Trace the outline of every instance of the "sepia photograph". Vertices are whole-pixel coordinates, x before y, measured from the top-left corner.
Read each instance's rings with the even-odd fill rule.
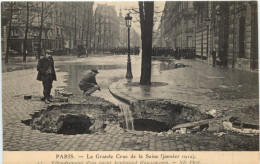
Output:
[[[250,1],[5,1],[1,1],[2,105],[2,141],[3,152],[58,152],[62,151],[73,152],[85,152],[84,159],[91,159],[91,155],[85,153],[99,151],[100,155],[94,155],[94,158],[121,159],[131,157],[117,154],[113,157],[107,152],[147,152],[144,158],[166,161],[178,158],[186,159],[186,157],[171,155],[180,152],[256,152],[259,156],[259,102],[258,57],[258,1]],[[77,159],[84,156],[69,154],[55,154],[54,159]],[[202,161],[184,162],[177,161],[168,163],[202,164]],[[157,159],[156,153],[167,151],[171,156],[160,154]],[[195,154],[186,156],[195,159]],[[121,162],[116,164],[133,164]],[[57,161],[51,164],[62,164]]]

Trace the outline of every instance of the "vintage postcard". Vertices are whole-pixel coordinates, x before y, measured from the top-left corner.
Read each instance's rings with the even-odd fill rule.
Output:
[[[259,162],[259,97],[258,64],[258,1],[1,1],[2,103],[3,164],[19,163],[30,164],[145,164],[203,164],[214,163],[251,164]]]

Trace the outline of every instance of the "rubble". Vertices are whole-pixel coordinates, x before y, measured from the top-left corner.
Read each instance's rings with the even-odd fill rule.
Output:
[[[217,117],[217,113],[216,109],[213,109],[209,111],[206,113],[214,117]]]
[[[225,121],[224,123],[223,121],[223,126],[225,130],[230,131],[236,132],[239,133],[249,135],[247,134],[254,135],[259,135],[259,130],[246,128],[242,129],[235,128],[233,127],[231,122],[229,122]]]
[[[220,132],[218,133],[213,133],[213,135],[215,135],[219,137],[224,136],[222,135],[229,134],[224,132]]]

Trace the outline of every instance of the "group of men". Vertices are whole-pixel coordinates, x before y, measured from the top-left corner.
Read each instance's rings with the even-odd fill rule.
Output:
[[[43,55],[43,57],[39,59],[37,66],[37,70],[38,72],[37,76],[37,80],[42,81],[43,89],[43,99],[46,104],[48,104],[54,101],[52,98],[51,93],[51,92],[53,81],[56,81],[57,79],[54,66],[54,61],[52,57],[48,51],[42,53]],[[83,95],[88,96],[89,96],[97,90],[101,90],[99,85],[97,84],[95,76],[99,73],[98,70],[94,69],[84,75],[82,79],[79,83],[78,85],[81,91],[82,90],[83,91]]]
[[[223,48],[220,49],[214,48],[212,52],[213,66],[214,66],[218,65],[222,67],[226,67],[227,65],[228,59],[227,61],[227,57],[226,53],[227,55],[227,50]]]
[[[128,48],[124,47],[116,47],[118,48],[114,48],[110,49],[110,53],[113,54],[120,55],[124,54],[128,54]],[[131,47],[130,50],[130,54],[133,55],[139,55],[140,51],[140,48],[138,47]]]
[[[165,57],[170,56],[175,58],[176,59],[180,59],[181,57],[184,58],[188,59],[195,58],[195,48],[185,48],[179,49],[181,48],[172,49],[174,48],[158,47],[153,47],[152,54],[154,56],[163,56]]]

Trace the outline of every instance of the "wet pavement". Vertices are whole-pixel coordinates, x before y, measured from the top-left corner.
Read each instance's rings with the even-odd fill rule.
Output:
[[[258,150],[258,137],[233,134],[226,135],[222,137],[218,137],[209,132],[204,132],[196,134],[172,135],[162,135],[158,133],[141,131],[128,131],[116,126],[107,126],[104,133],[74,135],[67,135],[43,133],[37,130],[33,130],[20,121],[30,119],[32,114],[42,109],[47,106],[37,99],[24,100],[23,95],[30,95],[37,98],[42,97],[42,89],[41,82],[35,80],[37,73],[36,69],[37,61],[32,58],[25,63],[21,63],[19,58],[7,65],[2,64],[2,101],[3,106],[2,110],[3,116],[3,146],[4,150],[109,150],[180,150]],[[232,111],[242,103],[248,106],[253,105],[258,103],[258,77],[257,73],[238,71],[237,70],[213,68],[200,61],[188,60],[184,60],[176,61],[171,59],[166,61],[158,60],[154,60],[152,64],[152,81],[157,82],[163,82],[169,84],[164,86],[148,87],[125,87],[132,98],[163,98],[180,100],[201,105],[201,109],[207,110],[219,105],[229,113],[229,105],[233,106]],[[95,97],[101,97],[116,104],[121,103],[109,93],[109,86],[112,84],[125,84],[124,80],[119,79],[125,79],[127,55],[100,56],[96,55],[88,58],[77,58],[72,56],[66,57],[54,57],[58,80],[54,85],[53,91],[58,88],[62,88],[67,91],[72,92],[74,96],[70,98],[71,102],[78,102],[85,101],[90,102],[95,101]],[[98,69],[99,73],[96,80],[101,87],[101,91],[96,91],[93,95],[93,99],[87,100],[83,96],[77,85],[83,74],[92,69]],[[139,56],[132,56],[132,70],[134,78],[132,82],[137,82],[140,75],[140,69],[141,65]],[[205,144],[197,138],[210,138],[215,142]],[[177,63],[184,63],[187,67],[178,66]],[[188,82],[187,77],[193,77]],[[189,96],[182,100],[185,94]],[[170,91],[170,95],[164,94]],[[213,145],[216,141],[218,145]]]
[[[160,98],[167,99],[173,99],[181,101],[186,102],[197,104],[203,104],[208,103],[209,100],[225,100],[248,99],[258,99],[259,95],[258,90],[258,74],[256,73],[236,70],[229,69],[227,68],[223,69],[217,68],[207,64],[200,61],[186,60],[178,60],[173,63],[183,63],[189,67],[175,69],[165,70],[161,69],[157,69],[158,74],[153,74],[151,80],[153,82],[158,82],[167,83],[168,85],[158,87],[152,86],[133,86],[130,84],[140,82],[138,77],[133,78],[129,83],[129,80],[123,79],[116,83],[117,87],[117,90],[135,99],[140,100]]]

